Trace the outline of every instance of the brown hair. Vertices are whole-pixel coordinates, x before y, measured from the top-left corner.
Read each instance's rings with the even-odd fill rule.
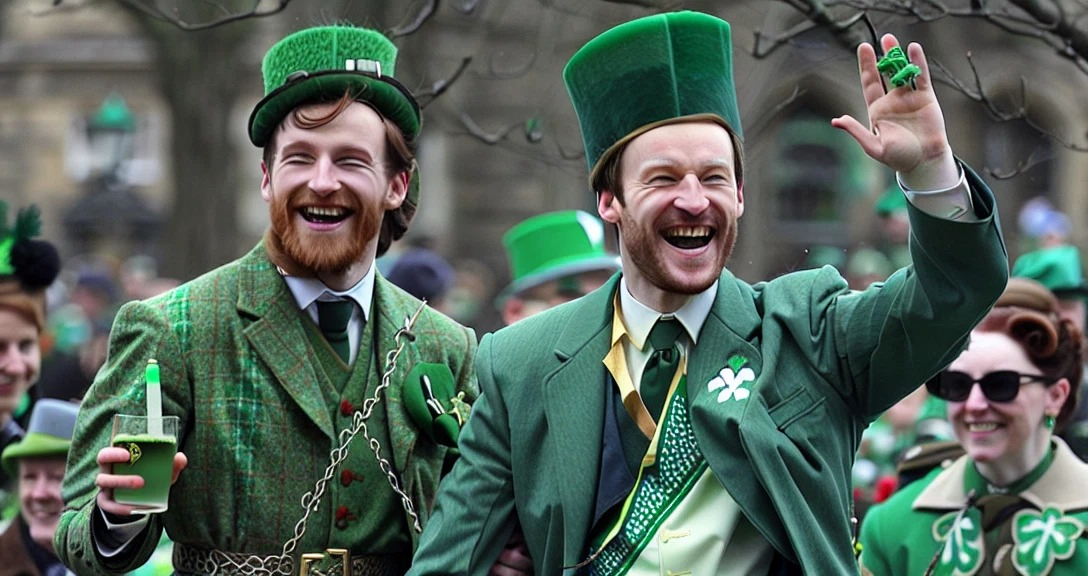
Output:
[[[1084,335],[1070,320],[1061,318],[1058,312],[1057,301],[1053,294],[1040,283],[1026,278],[1013,277],[992,310],[983,319],[977,327],[979,331],[1004,333],[1018,343],[1043,374],[1050,377],[1067,379],[1070,385],[1070,392],[1056,418],[1055,432],[1061,432],[1076,411],[1083,370],[1085,351]]]
[[[594,191],[598,193],[603,190],[608,190],[614,194],[621,206],[625,206],[622,181],[621,158],[633,138],[628,140],[600,160],[601,165],[596,177],[591,184]],[[744,151],[742,142],[734,130],[728,126],[723,126],[728,133],[733,147],[734,165],[738,189],[743,183],[744,163]]]
[[[409,193],[399,207],[385,212],[379,234],[377,256],[382,256],[389,248],[394,240],[399,240],[406,233],[417,209],[417,203],[412,197],[412,178],[416,177],[415,142],[407,139],[402,130],[362,97],[362,93],[347,91],[335,101],[333,109],[323,114],[309,115],[302,109],[306,106],[325,102],[320,101],[308,102],[300,105],[290,112],[289,117],[301,128],[306,130],[315,129],[325,125],[337,118],[352,102],[359,102],[371,107],[381,117],[385,131],[386,147],[385,151],[387,176],[391,178],[403,172],[407,172],[409,176]],[[278,129],[273,131],[263,151],[263,159],[266,167],[271,172],[277,146]]]

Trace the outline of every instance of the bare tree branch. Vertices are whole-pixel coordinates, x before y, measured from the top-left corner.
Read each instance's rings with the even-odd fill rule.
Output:
[[[116,0],[122,5],[152,19],[164,22],[186,31],[192,31],[208,29],[217,27],[241,20],[270,16],[282,12],[292,0],[278,0],[270,7],[261,10],[261,5],[266,3],[262,0],[253,0],[250,9],[238,11],[232,11],[222,4],[210,2],[205,3],[215,8],[219,8],[223,16],[200,22],[188,22],[179,15],[176,8],[169,12],[158,5],[158,0]],[[58,5],[59,1],[53,4]]]
[[[1028,98],[1027,79],[1020,77],[1020,94],[1014,110],[1007,110],[998,105],[986,92],[972,53],[968,52],[966,56],[973,76],[973,81],[970,85],[956,77],[939,61],[933,61],[931,66],[940,73],[932,75],[933,80],[951,86],[968,98],[982,105],[992,119],[1000,123],[1023,121],[1025,125],[1047,138],[1070,150],[1080,152],[1088,152],[1088,145],[1082,145],[1061,137],[1036,121],[1028,112]],[[998,171],[987,167],[988,172],[996,178],[1005,179],[1012,178],[1048,158],[1040,158],[1034,152],[1011,171]]]
[[[388,32],[389,38],[395,38],[412,34],[419,30],[425,22],[434,16],[438,6],[438,0],[425,0],[423,5],[410,21],[394,28]]]
[[[471,62],[473,58],[469,56],[463,58],[457,69],[447,77],[434,82],[429,89],[421,91],[415,93],[421,109],[425,108],[448,89],[463,73]]]
[[[460,115],[461,123],[470,134],[486,144],[493,145],[498,143],[504,139],[507,135],[516,125],[508,126],[495,133],[489,133],[479,126],[467,112],[462,111]]]

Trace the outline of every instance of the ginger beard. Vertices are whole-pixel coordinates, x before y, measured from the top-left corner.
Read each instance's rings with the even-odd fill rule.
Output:
[[[719,244],[713,267],[702,264],[695,268],[684,268],[682,264],[670,259],[666,251],[658,250],[657,243],[665,241],[655,229],[644,229],[625,207],[621,211],[620,239],[624,253],[630,261],[636,264],[641,275],[653,285],[669,293],[689,295],[699,294],[708,288],[717,280],[733,252],[738,233],[737,221],[727,222],[725,218],[718,219],[722,224],[715,227],[716,232],[709,242]]]
[[[278,242],[280,251],[298,265],[316,275],[325,274],[342,274],[352,265],[363,259],[370,240],[377,237],[385,213],[378,204],[364,206],[354,194],[345,193],[341,204],[349,208],[351,213],[346,222],[349,228],[346,233],[317,233],[306,228],[300,209],[309,204],[302,202],[300,193],[275,195],[270,203],[272,237]]]

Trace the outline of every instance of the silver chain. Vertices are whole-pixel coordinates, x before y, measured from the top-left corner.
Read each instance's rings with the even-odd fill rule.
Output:
[[[424,300],[414,314],[405,318],[405,323],[394,335],[395,348],[388,353],[381,380],[372,397],[365,400],[362,410],[354,412],[351,426],[341,431],[337,438],[341,444],[330,452],[330,462],[323,477],[318,479],[313,490],[304,494],[300,500],[305,512],[294,528],[294,536],[285,543],[280,557],[266,557],[259,568],[250,565],[244,566],[231,562],[235,567],[248,574],[291,574],[295,549],[305,532],[308,519],[317,508],[329,482],[334,476],[338,467],[347,458],[349,445],[357,434],[361,431],[377,459],[381,470],[385,473],[392,488],[401,498],[404,508],[413,521],[413,527],[417,533],[421,531],[420,521],[410,498],[402,489],[400,480],[392,466],[381,454],[380,443],[369,435],[366,423],[381,398],[382,392],[389,386],[392,373],[396,370],[396,362],[408,342],[415,341],[415,336],[411,329],[426,305]]]

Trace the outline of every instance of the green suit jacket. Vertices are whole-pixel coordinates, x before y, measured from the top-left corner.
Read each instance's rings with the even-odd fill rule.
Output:
[[[300,311],[285,282],[260,245],[245,256],[165,294],[121,307],[111,332],[108,358],[83,402],[74,433],[63,490],[66,506],[54,540],[61,559],[78,574],[128,571],[145,562],[157,544],[164,525],[173,541],[202,548],[264,555],[280,553],[303,513],[301,498],[325,472],[339,432],[352,422],[324,397],[307,335],[313,323]],[[117,413],[144,414],[143,373],[149,357],[160,362],[164,413],[181,416],[179,447],[189,462],[171,491],[170,509],[152,520],[122,564],[104,563],[95,551],[90,528],[96,493],[97,452],[109,443],[111,417]],[[427,520],[448,449],[423,437],[403,406],[400,385],[417,362],[447,363],[467,401],[474,401],[478,391],[472,365],[477,343],[473,331],[428,308],[415,323],[416,338],[399,358],[384,398],[388,421],[382,455],[393,464],[423,523]],[[367,554],[365,542],[343,541],[346,533],[336,528],[335,510],[339,503],[362,507],[367,496],[343,485],[335,475],[295,552],[323,552],[328,546],[346,548],[354,554]],[[379,276],[375,280],[373,315],[376,348],[369,377],[372,387],[394,345],[393,335],[420,302]],[[372,455],[361,433],[354,440],[350,450]],[[364,402],[360,391],[352,402],[357,409]]]
[[[853,293],[833,267],[801,272],[752,286],[723,271],[715,302],[689,357],[688,407],[698,444],[711,469],[750,520],[779,553],[811,574],[846,574],[858,571],[851,546],[850,469],[861,433],[874,418],[957,356],[970,330],[999,297],[1008,277],[1007,259],[989,189],[969,173],[980,223],[960,223],[934,218],[912,208],[914,267],[897,271],[884,285]],[[586,558],[598,478],[605,396],[612,385],[602,361],[609,349],[617,277],[594,293],[483,337],[476,362],[482,394],[460,439],[461,457],[444,483],[409,574],[486,574],[516,517],[521,523],[537,574],[555,575]],[[726,397],[707,386],[736,354],[747,358],[756,375],[745,400]]]

